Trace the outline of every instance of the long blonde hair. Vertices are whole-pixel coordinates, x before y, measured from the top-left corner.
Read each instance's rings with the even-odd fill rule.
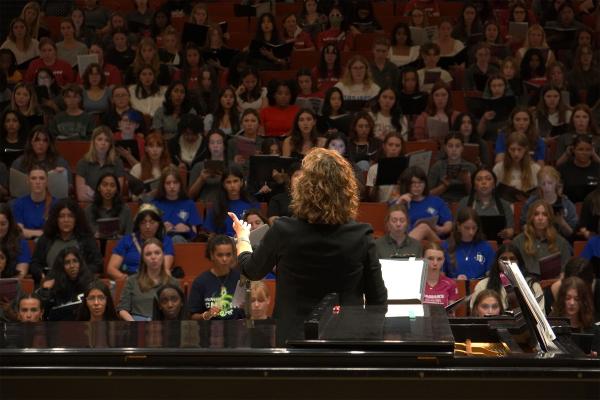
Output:
[[[21,12],[20,17],[26,22],[25,13],[27,9],[32,8],[36,11],[37,15],[35,22],[31,25],[26,25],[30,34],[32,38],[37,38],[39,34],[40,23],[41,17],[41,9],[39,3],[36,1],[29,1],[23,8]]]
[[[160,281],[158,285],[159,286],[166,284],[169,280],[169,275],[166,270],[164,263],[164,251],[162,242],[156,238],[148,238],[142,245],[139,270],[137,279],[139,287],[141,292],[146,292],[157,286],[157,285],[150,277],[148,274],[148,267],[143,256],[145,248],[149,245],[153,244],[159,247],[163,253],[163,262],[162,267],[160,273]]]
[[[532,48],[529,42],[529,36],[531,32],[537,31],[541,33],[542,35],[542,41],[541,46],[536,48],[549,48],[549,46],[546,40],[546,35],[544,30],[542,26],[538,24],[534,24],[529,27],[527,33],[523,46],[526,49]]]
[[[296,217],[306,220],[310,223],[328,224],[332,225],[345,224],[356,217],[359,203],[358,188],[354,172],[349,163],[336,151],[319,148],[313,148],[304,158],[302,164],[302,172],[292,185],[292,198],[290,207]]]
[[[366,58],[360,55],[355,55],[347,62],[344,74],[341,80],[344,85],[349,86],[355,84],[352,79],[351,69],[354,64],[358,62],[362,63],[365,67],[365,76],[362,84],[364,89],[368,89],[372,86],[374,82],[372,76],[369,64]]]
[[[527,138],[524,134],[517,132],[513,132],[507,137],[506,145],[507,151],[503,163],[503,174],[502,183],[509,185],[510,179],[510,173],[513,168],[521,171],[521,179],[523,191],[531,189],[533,181],[532,170],[532,166],[533,162],[529,153],[529,142]],[[516,144],[526,149],[525,150],[523,157],[519,162],[513,160],[508,149],[512,144]]]
[[[543,206],[548,216],[549,221],[548,226],[545,230],[544,235],[549,244],[549,249],[553,254],[559,251],[557,240],[558,233],[552,223],[554,219],[554,213],[552,207],[546,202],[540,199],[531,204],[528,209],[527,218],[523,233],[525,237],[524,248],[525,253],[531,256],[535,256],[537,253],[537,249],[535,243],[537,237],[533,222],[535,211],[539,206]]]
[[[115,164],[118,157],[115,148],[114,137],[112,132],[109,127],[104,125],[100,125],[93,130],[89,148],[83,158],[84,159],[89,162],[100,162],[96,152],[95,147],[95,140],[99,135],[105,135],[110,143],[110,147],[107,153],[105,161],[106,164],[113,165]]]
[[[562,183],[560,174],[555,168],[551,166],[545,165],[539,170],[537,174],[538,186],[538,194],[541,199],[543,195],[541,185],[542,179],[545,175],[551,178],[556,182],[556,194],[560,199],[562,195]]]

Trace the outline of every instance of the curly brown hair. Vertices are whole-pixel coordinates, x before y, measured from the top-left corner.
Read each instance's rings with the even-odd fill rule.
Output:
[[[334,225],[347,223],[356,217],[359,203],[358,187],[353,169],[346,159],[335,151],[319,148],[315,148],[306,155],[302,163],[302,173],[294,183],[292,189],[292,199],[290,207],[297,218],[304,219],[311,223],[317,223]]]

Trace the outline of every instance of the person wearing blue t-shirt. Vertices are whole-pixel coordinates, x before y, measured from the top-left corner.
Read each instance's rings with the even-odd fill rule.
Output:
[[[600,258],[600,235],[590,237],[581,254],[580,253],[580,257],[585,259],[590,260],[595,257],[596,258]]]
[[[172,239],[174,243],[184,243],[194,238],[197,232],[197,226],[202,224],[201,218],[193,201],[187,198],[178,169],[174,167],[167,167],[163,171],[155,198],[152,202],[162,213],[162,219],[166,232]]]
[[[458,279],[479,279],[484,277],[489,270],[495,259],[495,252],[489,243],[484,240],[481,228],[481,223],[479,217],[474,209],[467,207],[459,210],[456,217],[452,234],[448,240],[442,243],[445,253],[444,271],[447,277]]]
[[[30,194],[17,198],[12,205],[15,220],[20,227],[26,239],[33,239],[42,236],[44,225],[51,207],[57,201],[48,193],[48,179],[47,172],[40,166],[35,166],[28,172],[28,185],[30,190]]]
[[[243,310],[233,307],[233,298],[240,275],[239,270],[232,268],[236,263],[235,247],[232,239],[224,235],[214,235],[208,242],[205,256],[213,262],[210,270],[203,273],[194,279],[189,296],[189,307],[192,320],[229,319],[244,318]]]
[[[511,114],[509,118],[509,122],[506,130],[499,132],[495,146],[495,152],[496,156],[495,161],[496,164],[504,160],[504,156],[507,151],[507,137],[514,132],[519,132],[525,135],[528,139],[530,143],[535,143],[532,158],[538,163],[543,165],[545,158],[546,146],[544,141],[538,134],[534,121],[533,115],[526,107],[516,107]]]
[[[204,227],[208,232],[221,234],[225,234],[233,237],[235,233],[232,227],[232,222],[226,212],[232,212],[241,220],[244,214],[247,210],[260,207],[258,203],[250,197],[246,190],[242,171],[238,166],[232,165],[223,173],[221,181],[221,188],[216,205],[208,210]]]
[[[447,236],[452,230],[452,217],[451,212],[448,206],[440,197],[430,195],[429,192],[427,176],[421,168],[416,166],[412,166],[407,168],[402,174],[400,178],[400,189],[402,194],[395,201],[405,203],[408,210],[410,222],[409,231],[409,236],[417,240],[423,240],[438,241],[442,238]]]
[[[143,204],[140,208],[134,220],[133,232],[121,238],[112,253],[107,266],[107,274],[111,279],[116,280],[125,279],[129,275],[136,273],[139,267],[141,256],[141,250],[145,241],[150,238],[156,238],[163,242],[163,249],[165,256],[165,265],[169,271],[173,267],[174,257],[174,249],[172,240],[165,232],[165,228],[161,219],[160,212],[154,205],[148,204]]]
[[[30,249],[26,240],[22,239],[19,228],[14,218],[12,210],[7,203],[0,203],[0,248],[4,249],[4,253],[6,265],[0,272],[0,278],[23,278],[27,275],[31,261],[31,254]]]

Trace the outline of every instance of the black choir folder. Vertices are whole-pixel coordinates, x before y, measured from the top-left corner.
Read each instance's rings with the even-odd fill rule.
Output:
[[[96,220],[96,222],[98,225],[98,229],[99,235],[101,239],[107,239],[116,237],[119,232],[120,222],[119,218],[101,218]]]
[[[561,255],[560,253],[555,253],[539,259],[540,275],[541,280],[553,279],[558,278],[562,270]]]
[[[252,186],[261,187],[264,183],[273,181],[272,175],[273,170],[288,172],[291,165],[300,160],[290,157],[284,157],[269,155],[256,155],[249,158],[249,185]]]
[[[482,230],[485,236],[486,240],[502,240],[497,234],[506,228],[506,221],[505,216],[501,215],[497,215],[489,216],[482,215],[480,217]]]
[[[268,50],[271,50],[274,56],[281,59],[287,59],[290,57],[293,50],[294,42],[289,42],[281,44],[274,44],[260,41],[256,40],[252,40],[249,47],[250,55],[255,58],[264,58],[260,51],[261,48],[264,48]]]
[[[489,98],[475,97],[465,97],[465,102],[468,110],[478,118],[481,118],[486,111],[494,111],[496,115],[494,117],[491,121],[503,121],[507,120],[510,114],[516,105],[516,97],[512,96],[504,96],[502,97],[493,99]]]
[[[183,27],[182,38],[181,42],[185,44],[191,41],[201,47],[205,46],[207,42],[207,37],[209,26],[207,25],[200,25],[186,22]],[[218,27],[219,26],[223,34],[228,32],[228,22],[223,21],[218,23]]]
[[[378,163],[376,180],[375,184],[378,186],[383,185],[393,185],[398,184],[398,180],[403,171],[408,167],[413,166],[417,166],[424,170],[427,175],[430,163],[431,162],[432,152],[427,150],[423,150],[408,154],[404,156],[388,158],[383,158],[379,159]]]
[[[11,302],[17,297],[18,291],[18,279],[14,278],[4,278],[0,280],[0,300],[5,300]]]

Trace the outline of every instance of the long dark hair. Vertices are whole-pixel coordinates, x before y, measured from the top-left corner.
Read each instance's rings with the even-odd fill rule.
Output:
[[[504,216],[505,214],[504,208],[502,205],[501,199],[498,193],[495,189],[497,182],[498,182],[497,177],[493,171],[493,170],[485,166],[483,166],[478,169],[472,174],[471,183],[471,191],[468,198],[467,203],[467,207],[472,207],[475,200],[476,189],[475,188],[475,179],[479,173],[485,171],[491,174],[494,181],[494,189],[492,189],[492,197],[494,201],[500,215]]]
[[[401,123],[402,114],[398,99],[398,94],[394,88],[390,86],[383,86],[374,100],[371,107],[371,110],[374,116],[382,110],[379,103],[379,99],[385,91],[392,91],[395,97],[395,101],[390,111],[391,119],[392,126],[399,132],[402,130]]]
[[[481,221],[478,214],[473,208],[467,207],[458,210],[452,229],[452,231],[448,240],[448,250],[451,260],[451,264],[453,268],[457,268],[456,255],[456,250],[459,245],[463,243],[462,236],[459,230],[459,226],[469,220],[473,220],[477,226],[477,231],[473,239],[472,243],[479,243],[485,240],[481,227]]]
[[[183,81],[177,80],[171,83],[168,87],[165,93],[165,98],[163,103],[163,107],[165,115],[172,115],[175,111],[174,106],[171,100],[171,94],[175,87],[179,85],[183,88],[184,92],[184,99],[181,105],[180,115],[188,113],[192,108],[190,100],[188,91]]]
[[[182,64],[181,70],[182,68],[182,82],[186,82],[190,79],[191,75],[191,67],[187,60],[187,51],[196,51],[199,56],[199,62],[198,67],[202,66],[203,62],[202,57],[202,52],[200,48],[193,42],[188,42],[185,46],[183,51]]]
[[[2,278],[9,278],[14,276],[17,274],[16,267],[16,260],[21,251],[20,242],[22,238],[22,232],[15,220],[11,209],[8,203],[0,203],[0,215],[4,215],[8,222],[8,230],[4,238],[0,238],[0,244],[4,250],[7,261],[6,267],[2,272],[0,276]]]
[[[251,197],[246,188],[243,172],[240,167],[234,164],[229,166],[224,172],[221,178],[220,184],[220,188],[214,210],[213,217],[214,226],[216,227],[218,231],[225,229],[225,222],[228,216],[227,215],[229,200],[228,195],[223,185],[228,176],[232,175],[240,179],[242,183],[242,186],[240,192],[240,199],[249,203],[253,203],[255,200]]]
[[[228,112],[229,119],[232,129],[232,133],[237,133],[240,129],[240,119],[235,89],[231,86],[227,86],[220,90],[213,113],[213,119],[211,129],[219,129],[219,125],[222,118],[225,116],[226,112],[221,103],[221,99],[227,91],[230,91],[233,97],[233,104],[231,108]]]
[[[311,109],[307,108],[303,108],[299,110],[294,119],[290,136],[291,138],[291,143],[294,149],[299,153],[302,149],[303,142],[304,140],[301,132],[298,126],[299,119],[302,114],[308,114],[312,116],[315,122],[310,134],[310,139],[313,146],[317,145],[318,133],[316,127],[316,122],[317,118],[316,113]]]
[[[0,118],[0,138],[6,138],[7,134],[5,126],[5,121],[8,114],[13,114],[16,116],[19,123],[19,128],[18,137],[19,143],[26,135],[27,127],[26,125],[27,123],[25,118],[22,113],[15,109],[15,110],[9,108],[5,109]]]
[[[147,65],[142,66],[138,72],[136,77],[135,92],[135,96],[139,99],[144,99],[155,95],[160,92],[160,87],[158,83],[158,71],[154,70],[154,68],[149,64],[145,64]],[[150,87],[149,91],[146,90],[141,83],[140,78],[142,72],[147,69],[153,71],[154,79]]]
[[[103,205],[103,200],[99,190],[102,182],[105,178],[110,177],[115,181],[117,190],[112,200],[112,206],[109,210],[105,210],[110,217],[117,217],[119,216],[124,205],[121,196],[121,189],[119,181],[117,177],[114,173],[110,172],[106,172],[100,176],[97,182],[94,194],[93,203],[90,205],[92,213],[93,219],[96,220],[100,217],[99,212]]]
[[[109,289],[102,280],[94,280],[89,284],[84,292],[82,303],[77,313],[76,320],[79,321],[90,321],[91,315],[86,301],[91,291],[95,289],[101,291],[106,298],[106,302],[105,311],[103,317],[103,321],[115,321],[119,319],[116,312],[112,296]]]
[[[56,299],[59,305],[72,300],[71,296],[74,294],[83,293],[94,277],[87,267],[83,258],[79,251],[76,247],[67,247],[60,251],[56,257],[52,266],[51,277],[55,282],[51,290],[54,299]],[[67,275],[64,268],[65,260],[68,255],[72,255],[76,257],[79,263],[79,271],[75,281],[71,281]]]
[[[330,102],[332,97],[333,93],[339,93],[341,100],[341,105],[338,111],[340,115],[348,113],[347,112],[344,107],[343,93],[340,89],[334,86],[330,88],[325,92],[324,99],[321,110],[321,115],[324,117],[330,117],[332,110]]]
[[[153,302],[153,315],[152,320],[161,321],[166,320],[165,316],[160,307],[160,296],[163,291],[167,289],[172,289],[176,291],[180,298],[182,303],[182,306],[176,319],[177,320],[184,320],[188,319],[189,313],[187,306],[186,301],[185,295],[182,289],[178,286],[171,283],[166,283],[158,288],[154,297]]]
[[[161,218],[160,211],[154,206],[149,206],[149,207],[138,212],[134,220],[133,233],[138,237],[140,233],[140,226],[143,220],[146,216],[150,216],[153,220],[159,222],[159,227],[156,232],[155,237],[162,243],[165,234],[165,230],[163,222]]]
[[[407,23],[403,22],[398,22],[394,27],[391,33],[390,40],[391,47],[392,46],[396,46],[398,43],[396,37],[398,30],[403,29],[407,37],[405,45],[409,47],[413,45],[410,28],[409,27]]]
[[[92,235],[92,233],[83,211],[75,200],[68,198],[58,200],[50,210],[48,217],[43,229],[43,235],[50,239],[54,240],[59,237],[60,233],[58,225],[58,217],[60,212],[64,209],[68,209],[75,217],[75,224],[73,233],[75,237],[79,239],[84,237],[88,237]]]
[[[30,132],[26,140],[22,161],[22,167],[26,172],[32,169],[34,165],[39,164],[37,157],[33,149],[32,141],[39,135],[44,135],[48,141],[48,147],[45,160],[45,167],[51,170],[57,166],[57,160],[59,155],[55,145],[55,141],[53,135],[50,135],[46,128],[42,125],[36,125]]]
[[[240,79],[240,83],[246,76],[252,75],[256,77],[257,82],[254,88],[250,91],[245,90],[239,97],[245,102],[252,102],[258,100],[261,96],[262,88],[262,84],[259,72],[257,68],[253,66],[248,66],[242,70],[242,71],[239,75]]]
[[[513,244],[509,243],[504,243],[496,250],[496,256],[492,264],[488,274],[488,280],[486,288],[501,292],[502,284],[500,275],[502,271],[499,261],[501,255],[509,252],[514,254],[519,268],[523,274],[528,280],[530,286],[533,284],[535,276],[528,273],[525,268],[525,264],[521,252],[519,248]]]
[[[333,67],[333,75],[339,78],[342,73],[341,59],[341,55],[339,50],[336,46],[332,44],[327,44],[329,45],[324,46],[320,53],[319,62],[317,70],[318,70],[319,78],[327,78],[328,72],[327,64],[325,60],[325,52],[329,49],[334,49],[336,56]]]
[[[257,18],[257,25],[256,29],[255,40],[261,42],[265,42],[264,32],[262,30],[262,22],[265,18],[269,19],[273,26],[272,35],[270,43],[276,44],[280,44],[280,37],[277,26],[277,22],[275,17],[272,13],[268,12],[264,13]]]
[[[468,117],[471,119],[472,129],[467,143],[479,143],[480,137],[478,131],[477,133],[476,121],[475,117],[471,113],[467,112],[463,112],[458,115],[455,119],[451,127],[451,131],[460,132],[462,123],[464,117]]]
[[[541,50],[536,48],[529,48],[525,53],[521,62],[520,75],[523,80],[528,80],[532,78],[534,73],[538,74],[538,76],[545,76],[546,70],[545,63],[545,59]],[[530,64],[529,66],[530,61],[533,56],[539,56],[540,64],[535,71],[531,69]]]
[[[157,200],[167,200],[165,186],[166,179],[170,176],[174,177],[180,185],[180,187],[177,200],[181,200],[188,199],[185,188],[185,184],[181,176],[177,167],[173,166],[168,166],[162,170],[157,191],[155,198]]]

